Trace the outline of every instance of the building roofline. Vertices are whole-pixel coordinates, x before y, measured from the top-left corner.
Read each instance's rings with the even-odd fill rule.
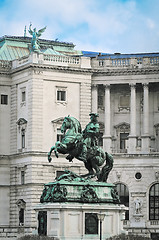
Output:
[[[159,57],[159,52],[154,52],[148,53],[150,52],[144,53],[108,53],[96,52],[86,51],[82,51],[83,55],[84,56],[92,58],[96,58],[100,60],[100,59],[111,58],[126,58],[139,57],[143,58],[141,57],[155,57],[155,56]]]
[[[62,45],[60,46],[75,47],[75,45],[74,44],[70,42],[71,43],[66,42],[62,42],[54,40],[50,40],[44,39],[39,38],[38,41],[39,39],[40,44],[51,45],[53,44],[54,46],[58,45],[58,46]],[[22,41],[28,43],[30,43],[32,38],[32,37],[16,36],[5,35],[0,38],[0,42],[7,40],[16,41]]]

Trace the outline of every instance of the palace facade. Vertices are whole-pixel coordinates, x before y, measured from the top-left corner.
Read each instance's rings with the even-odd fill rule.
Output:
[[[40,49],[38,53],[31,51],[31,37],[21,37],[5,36],[0,39],[0,93],[1,97],[0,110],[0,238],[13,239],[24,234],[37,233],[37,218],[34,208],[39,202],[44,184],[52,181],[66,169],[73,171],[79,174],[86,172],[82,162],[75,160],[70,163],[61,155],[57,158],[53,155],[53,160],[50,164],[47,159],[47,153],[57,140],[61,140],[62,136],[60,127],[65,116],[70,115],[78,119],[83,129],[89,121],[89,112],[95,112],[99,114],[100,133],[99,144],[106,151],[113,154],[114,160],[114,167],[109,176],[108,182],[116,184],[121,200],[129,209],[126,213],[123,227],[130,233],[150,236],[154,239],[159,239],[159,104],[159,53],[123,54],[117,53],[109,54],[80,51],[75,50],[75,44],[41,39],[39,41]]]

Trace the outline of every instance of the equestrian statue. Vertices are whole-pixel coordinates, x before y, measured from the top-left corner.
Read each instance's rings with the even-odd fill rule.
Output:
[[[67,154],[66,159],[71,162],[74,158],[84,162],[85,167],[89,173],[81,177],[97,177],[98,182],[107,182],[108,175],[111,170],[113,166],[113,157],[102,149],[102,148],[98,146],[99,128],[99,124],[97,118],[98,114],[94,113],[90,113],[90,122],[88,123],[83,131],[82,130],[80,122],[76,118],[69,116],[65,117],[61,127],[61,131],[64,135],[62,141],[57,141],[53,147],[52,146],[48,155],[48,160],[50,163],[52,159],[51,156],[52,151],[54,151],[56,157],[58,158],[58,153]]]

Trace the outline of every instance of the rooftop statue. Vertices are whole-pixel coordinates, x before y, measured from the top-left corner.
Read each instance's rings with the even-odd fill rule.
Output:
[[[31,22],[29,28],[28,33],[29,31],[30,35],[32,35],[31,45],[32,47],[32,51],[36,52],[40,52],[40,47],[38,43],[38,39],[42,34],[45,30],[47,28],[45,27],[41,29],[37,32],[35,27],[32,31],[31,26],[32,26]]]
[[[48,154],[48,160],[50,163],[52,159],[51,156],[52,151],[54,151],[56,157],[58,157],[58,153],[67,154],[66,159],[71,162],[74,158],[84,162],[85,167],[88,171],[88,174],[82,177],[92,177],[96,176],[98,181],[103,182],[107,182],[108,175],[111,170],[113,166],[113,157],[102,149],[102,148],[98,146],[99,126],[98,119],[98,114],[94,113],[90,113],[90,122],[86,126],[83,132],[80,123],[76,118],[68,116],[64,118],[61,129],[61,132],[64,133],[64,137],[61,142],[57,141]]]

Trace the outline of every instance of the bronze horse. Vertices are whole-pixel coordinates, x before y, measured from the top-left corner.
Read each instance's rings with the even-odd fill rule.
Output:
[[[75,158],[79,160],[80,160],[80,155],[82,151],[84,136],[83,138],[81,126],[79,122],[76,118],[68,116],[69,117],[65,117],[61,128],[61,132],[64,133],[64,137],[62,140],[62,142],[58,141],[55,144],[55,146],[51,147],[50,151],[48,154],[48,160],[50,163],[52,159],[51,156],[53,150],[55,154],[57,158],[58,157],[58,153],[64,154],[68,154],[69,155],[65,158],[71,161]],[[93,146],[87,150],[87,160],[88,161],[84,162],[85,167],[88,171],[87,177],[88,176],[97,176],[98,181],[105,182],[107,181],[108,175],[111,170],[113,166],[113,157],[102,149],[101,147],[97,146]],[[105,163],[103,167],[102,165]]]

